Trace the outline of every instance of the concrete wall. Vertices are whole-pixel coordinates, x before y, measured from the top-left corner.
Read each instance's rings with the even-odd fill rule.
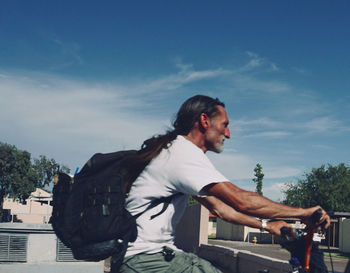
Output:
[[[204,207],[199,204],[195,204],[187,207],[183,217],[177,227],[176,232],[176,236],[175,243],[177,247],[184,250],[188,252],[197,252],[200,244],[208,244],[208,231],[209,211]]]
[[[247,231],[245,227],[246,226],[239,225],[235,225],[224,221],[219,218],[218,217],[217,222],[216,238],[221,239],[231,240],[238,241],[247,241]]]
[[[4,223],[3,223],[0,223],[0,234],[22,234],[28,236],[27,247],[27,263],[13,263],[15,262],[8,263],[2,262],[0,268],[0,273],[69,273],[103,273],[104,269],[103,261],[101,262],[86,262],[82,261],[76,262],[56,262],[57,242],[57,238],[52,229],[51,225],[47,224]]]
[[[208,235],[211,236],[216,236],[216,218],[214,222],[213,220],[211,221],[209,217],[208,228]]]
[[[56,261],[56,252],[57,238],[55,234],[29,234],[28,238],[27,255],[27,262],[30,263],[48,262],[51,261],[53,262]]]
[[[343,252],[350,253],[350,219],[341,218],[339,222],[339,250]]]
[[[276,237],[267,232],[262,232],[258,229],[240,225],[232,224],[224,221],[220,219],[217,219],[217,226],[216,239],[222,239],[236,241],[253,242],[254,236],[258,243],[267,243],[269,244],[278,243],[282,240],[278,237]]]
[[[210,245],[202,244],[197,252],[198,256],[209,261],[215,266],[221,270],[225,273],[237,273],[238,267],[237,251],[233,249],[229,248],[226,248],[219,246]]]
[[[288,272],[292,269],[288,262],[252,253],[248,251],[239,250],[217,246],[209,245],[201,245],[198,251],[198,255],[203,258],[211,262],[225,273],[252,273],[259,272],[259,270],[268,269],[270,273],[275,273]]]
[[[243,273],[244,272],[259,272],[259,270],[267,269],[271,273],[275,273],[288,272],[292,269],[288,261],[284,261],[268,257],[262,255],[254,254],[248,251],[239,251],[237,254],[237,258],[238,268],[237,272]]]

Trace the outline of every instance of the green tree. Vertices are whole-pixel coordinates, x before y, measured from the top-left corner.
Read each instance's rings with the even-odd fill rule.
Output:
[[[31,160],[31,154],[26,151],[19,150],[15,146],[0,142],[0,220],[2,217],[3,199],[8,196],[17,199],[21,202],[24,202],[36,188],[44,188],[50,185],[53,180],[54,174],[58,171],[70,172],[70,171],[66,166],[62,166],[53,159],[49,159],[44,156],[40,156],[39,159],[35,159]]]
[[[2,209],[4,197],[9,196],[9,197],[18,198],[22,202],[28,198],[31,192],[35,190],[35,185],[38,177],[37,174],[33,168],[31,162],[31,156],[29,152],[25,151],[19,150],[14,146],[0,142],[0,219],[2,215]]]
[[[254,169],[255,175],[254,173],[255,178],[251,179],[256,183],[256,192],[261,195],[263,195],[262,186],[263,188],[263,181],[264,173],[262,171],[262,166],[258,163]]]
[[[39,159],[34,159],[33,162],[33,167],[37,174],[38,178],[36,183],[36,187],[44,189],[51,185],[52,182],[55,174],[60,171],[68,173],[71,172],[69,168],[63,165],[58,164],[54,159],[49,159],[45,156],[41,155],[40,154]]]
[[[199,201],[195,200],[191,195],[189,199],[188,198],[187,206],[192,206],[190,205],[198,204],[198,202]]]
[[[329,164],[327,168],[323,165],[321,167],[312,169],[311,173],[305,174],[305,178],[298,180],[297,184],[287,183],[284,191],[285,197],[284,204],[302,207],[309,207],[317,205],[321,205],[327,212],[335,211],[350,212],[350,168],[343,163],[336,166],[333,166]]]

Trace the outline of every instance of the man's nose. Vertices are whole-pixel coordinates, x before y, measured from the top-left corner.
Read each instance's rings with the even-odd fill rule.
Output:
[[[230,137],[230,131],[228,127],[227,127],[225,131],[225,137],[229,139]]]

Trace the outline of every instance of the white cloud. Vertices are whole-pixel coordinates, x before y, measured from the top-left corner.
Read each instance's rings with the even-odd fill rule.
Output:
[[[288,83],[278,80],[260,80],[250,75],[246,75],[241,72],[235,74],[231,79],[232,83],[235,87],[235,88],[241,92],[249,92],[269,94],[278,94],[290,92],[293,88]]]
[[[249,59],[248,63],[241,67],[238,71],[241,72],[245,72],[254,71],[258,68],[265,68],[267,71],[272,72],[270,71],[275,72],[280,70],[276,64],[272,62],[271,62],[265,58],[261,57],[256,53],[249,51],[246,52],[246,53],[249,58]]]
[[[350,129],[350,128],[343,125],[342,122],[333,118],[328,116],[323,116],[325,117],[320,117],[312,119],[309,121],[305,122],[300,126],[305,128],[310,133],[320,133],[325,132],[334,133],[344,131],[349,131]]]
[[[305,75],[306,76],[310,74],[310,71],[309,71],[304,68],[292,67],[291,69],[296,72],[302,75]]]
[[[283,189],[284,191],[285,185],[284,183],[274,183],[267,186],[265,184],[263,187],[263,195],[275,201],[282,201],[284,198]]]
[[[292,134],[292,132],[288,131],[284,123],[276,120],[273,120],[267,117],[261,117],[261,118],[249,120],[245,118],[244,119],[232,120],[230,125],[235,133],[239,133],[241,137],[248,138],[268,137],[277,138],[284,137],[288,136]]]
[[[303,119],[299,119],[287,116],[282,116],[277,119],[272,119],[268,117],[263,117],[256,119],[249,119],[245,118],[241,119],[232,119],[230,122],[230,127],[232,128],[233,134],[238,134],[242,137],[246,138],[269,137],[277,138],[286,137],[292,135],[306,135],[324,133],[333,134],[337,134],[350,131],[350,127],[345,125],[342,121],[329,116],[313,118],[311,113],[309,121],[305,116]]]
[[[242,137],[249,138],[263,137],[272,138],[279,138],[289,136],[293,133],[282,131],[268,131],[266,132],[261,132],[245,135]]]
[[[258,54],[248,51],[247,50],[247,54],[250,58],[250,60],[247,65],[243,68],[246,69],[251,69],[262,66],[264,62],[264,59],[259,57]]]
[[[257,125],[261,126],[261,125],[272,128],[276,128],[276,127],[281,125],[280,122],[278,122],[269,118],[265,117],[259,117],[261,118],[249,120],[245,118],[246,119],[242,119],[232,120],[231,123],[236,127],[251,126],[255,126]]]
[[[152,96],[156,97],[168,90],[174,90],[187,84],[201,80],[227,75],[228,72],[222,69],[196,71],[190,66],[182,66],[178,73],[148,80],[141,80],[129,81],[124,84],[117,83],[111,84],[82,82],[43,73],[30,73],[18,74],[2,73],[0,79],[0,92],[1,96],[0,105],[0,128],[2,132],[2,140],[18,146],[31,152],[36,156],[43,153],[71,166],[79,164],[86,160],[88,155],[98,151],[105,152],[125,148],[138,148],[143,140],[157,133],[162,133],[170,124],[169,118],[153,114],[148,115],[147,110],[154,111]]]
[[[325,150],[331,150],[333,147],[331,145],[317,144],[312,144],[311,146],[316,149]]]
[[[64,42],[60,39],[56,37],[57,38],[52,39],[52,42],[58,46],[61,50],[63,55],[67,55],[69,56],[77,62],[80,63],[82,63],[82,59],[79,53],[80,49],[80,47],[77,43],[73,42],[70,43]]]
[[[208,156],[212,161],[216,168],[222,172],[227,178],[232,180],[243,179],[252,179],[254,176],[254,169],[257,163],[263,161],[256,158],[248,157],[250,156],[235,153],[231,154],[227,153],[217,154],[208,152]],[[263,171],[265,175],[264,178],[271,179],[280,178],[278,179],[293,177],[303,174],[301,168],[280,165],[277,161],[275,166],[270,166],[263,164]]]
[[[30,151],[51,156],[74,166],[96,151],[106,152],[126,148],[138,148],[144,139],[156,133],[162,133],[170,123],[169,116],[157,111],[157,102],[167,101],[173,113],[178,109],[166,99],[180,90],[189,93],[185,86],[204,80],[212,80],[222,85],[222,90],[234,90],[237,94],[237,100],[246,95],[245,91],[251,92],[253,101],[259,103],[261,98],[274,98],[266,107],[266,115],[260,117],[256,114],[248,115],[244,111],[246,105],[239,105],[242,114],[236,115],[236,119],[231,119],[232,135],[237,134],[244,145],[249,147],[249,139],[261,137],[263,145],[266,138],[282,138],[291,135],[346,130],[342,123],[330,117],[314,118],[313,112],[302,119],[295,119],[295,114],[289,114],[295,107],[294,102],[293,86],[278,80],[258,80],[244,71],[234,70],[230,71],[222,68],[202,70],[195,70],[191,64],[176,63],[179,69],[177,73],[146,79],[135,78],[113,83],[91,83],[43,74],[28,73],[24,76],[16,74],[0,73],[0,128],[3,140],[21,146]],[[237,153],[242,152],[241,147],[235,147],[233,153],[225,153],[217,157],[213,155],[214,164],[230,179],[249,179],[253,177],[253,170],[258,160]],[[299,169],[281,165],[276,161],[274,169],[266,170],[266,176],[280,178],[298,175]],[[250,52],[250,57],[263,64],[265,60]],[[279,101],[288,101],[285,108],[279,107]],[[310,104],[306,101],[303,106],[306,110]],[[309,101],[315,101],[310,96]]]
[[[263,171],[265,175],[264,178],[271,179],[278,179],[294,177],[302,175],[302,168],[291,167],[287,166],[279,166],[271,167],[267,166],[269,167],[264,167],[264,169]]]
[[[68,164],[76,165],[87,159],[87,155],[100,151],[111,151],[124,148],[138,148],[144,139],[156,133],[161,133],[169,122],[158,117],[149,118],[134,112],[137,107],[143,107],[138,98],[132,99],[121,91],[103,86],[95,86],[79,82],[73,82],[58,78],[49,79],[46,77],[33,79],[17,76],[12,76],[0,82],[0,92],[1,96],[0,107],[0,113],[2,140],[17,145],[34,153],[49,155]]]
[[[226,153],[218,154],[208,152],[208,156],[212,161],[216,168],[226,176],[226,177],[231,180],[253,178],[253,170],[257,162],[247,156],[238,154],[230,154]]]
[[[271,67],[272,71],[279,71],[280,70],[278,66],[274,63],[271,63]]]
[[[261,117],[257,119],[249,119],[245,118],[237,119],[230,119],[230,128],[232,128],[232,132],[241,134],[242,135],[253,134],[250,132],[255,132],[258,130],[267,130],[276,129],[282,127],[282,123],[281,125],[280,122],[271,119],[267,117]]]
[[[159,78],[150,80],[147,82],[142,82],[139,87],[135,86],[134,88],[140,89],[145,91],[143,92],[150,92],[161,91],[174,90],[179,88],[187,84],[198,81],[206,79],[211,79],[230,74],[230,72],[221,68],[212,70],[208,70],[196,71],[192,69],[192,66],[188,65],[177,66],[182,69],[176,74],[169,75]]]

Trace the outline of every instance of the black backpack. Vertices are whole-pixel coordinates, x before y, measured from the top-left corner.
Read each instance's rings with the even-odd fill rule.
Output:
[[[113,256],[114,263],[121,264],[127,248],[128,242],[136,241],[137,235],[136,218],[149,209],[156,206],[161,203],[164,203],[162,211],[156,215],[150,217],[153,218],[165,211],[173,196],[156,199],[142,212],[133,216],[125,209],[125,195],[123,191],[124,183],[123,175],[126,171],[121,166],[122,160],[131,155],[137,154],[135,150],[131,150],[105,154],[95,154],[73,178],[67,174],[59,173],[56,177],[53,190],[53,211],[50,221],[57,236],[67,247],[71,248],[74,258],[79,260],[98,261]]]

